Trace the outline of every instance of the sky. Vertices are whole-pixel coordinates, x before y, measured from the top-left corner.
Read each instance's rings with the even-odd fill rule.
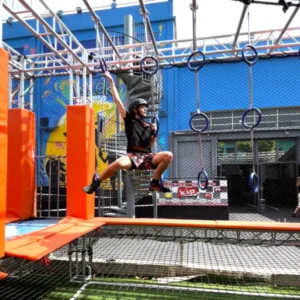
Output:
[[[230,0],[197,0],[198,8],[196,15],[197,17],[197,37],[203,37],[232,34],[236,32],[240,17],[243,7],[242,3]],[[295,8],[291,7],[285,14],[280,6],[271,6],[254,4],[250,6],[250,30],[261,30],[280,29],[284,27],[290,16]],[[174,4],[174,12],[177,22],[177,38],[180,39],[192,38],[192,12],[189,7],[192,0],[173,0]],[[64,12],[71,11],[75,11],[77,6],[84,8],[85,6],[82,0],[64,0],[44,0],[53,11],[63,10]],[[90,5],[95,8],[100,6],[102,7],[109,6],[113,0],[89,0]],[[40,13],[45,12],[38,0],[26,0]],[[298,13],[291,23],[290,27],[300,27],[300,9]],[[131,3],[139,4],[139,0],[116,0],[117,5],[133,4]],[[5,0],[9,6],[13,6],[15,10],[22,9],[16,0]],[[241,32],[247,32],[248,28],[247,18],[245,18],[242,27]],[[7,14],[3,15],[4,11],[2,14],[2,19],[6,18]],[[148,2],[157,2],[154,0]],[[151,21],[151,13],[149,17]]]

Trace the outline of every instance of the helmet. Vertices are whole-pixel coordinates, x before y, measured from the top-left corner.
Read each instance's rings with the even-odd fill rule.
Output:
[[[128,106],[128,110],[131,114],[132,113],[134,108],[136,108],[141,105],[145,105],[148,106],[148,105],[147,101],[141,98],[137,98],[129,102]]]

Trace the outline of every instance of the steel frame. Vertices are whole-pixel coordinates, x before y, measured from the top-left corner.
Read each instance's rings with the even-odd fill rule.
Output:
[[[24,58],[7,44],[2,43],[3,47],[10,53],[10,67],[9,72],[12,78],[23,80],[38,77],[46,77],[66,75],[70,77],[71,86],[73,83],[73,76],[76,76],[76,86],[81,76],[83,80],[83,98],[79,94],[70,96],[70,104],[79,103],[90,103],[92,99],[86,100],[87,88],[91,89],[92,82],[91,77],[93,73],[99,72],[98,61],[100,57],[105,58],[109,67],[121,70],[138,69],[139,65],[133,67],[131,63],[138,63],[144,55],[145,50],[152,46],[160,67],[185,64],[190,53],[195,49],[203,51],[208,60],[224,60],[241,59],[241,50],[248,41],[249,33],[253,38],[252,43],[258,51],[260,57],[283,55],[296,55],[300,46],[300,27],[288,28],[300,7],[296,7],[283,29],[279,29],[240,33],[240,30],[249,5],[243,5],[240,19],[235,34],[212,36],[197,38],[196,35],[191,39],[155,41],[147,10],[143,0],[139,0],[145,28],[150,33],[151,41],[143,43],[116,46],[108,34],[96,13],[87,0],[83,0],[94,22],[97,47],[93,49],[85,49],[63,22],[43,0],[39,0],[51,17],[50,21],[40,15],[28,4],[28,0],[17,0],[24,8],[25,12],[29,12],[37,20],[35,29],[26,20],[24,12],[14,12],[6,3],[2,3],[3,7],[49,49],[50,53],[29,54]],[[111,46],[103,47],[104,37]],[[89,74],[89,84],[86,83]],[[99,36],[101,30],[103,37]],[[192,5],[197,5],[195,0]]]

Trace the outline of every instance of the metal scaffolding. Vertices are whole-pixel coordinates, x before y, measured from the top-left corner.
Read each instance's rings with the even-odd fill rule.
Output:
[[[94,22],[95,32],[96,48],[86,50],[83,46],[53,10],[48,5],[45,0],[39,0],[50,16],[51,20],[45,18],[35,11],[29,4],[29,0],[16,0],[23,6],[24,10],[16,13],[5,2],[1,3],[5,9],[37,38],[47,50],[43,53],[31,54],[24,57],[7,44],[2,43],[4,49],[10,53],[10,67],[9,71],[11,78],[22,80],[39,77],[48,77],[62,75],[68,75],[70,79],[70,84],[73,85],[73,76],[77,77],[75,84],[79,85],[79,78],[83,77],[83,96],[70,94],[70,104],[87,103],[92,101],[86,99],[87,90],[92,88],[92,82],[91,78],[93,73],[99,72],[99,58],[104,58],[109,68],[118,68],[119,71],[140,68],[139,63],[145,54],[143,49],[153,48],[153,54],[158,61],[160,67],[185,64],[193,48],[200,50],[206,55],[208,61],[213,60],[224,60],[241,59],[241,52],[243,47],[248,41],[248,32],[240,33],[243,21],[249,5],[244,4],[235,34],[224,35],[191,39],[155,41],[153,32],[146,7],[143,0],[139,0],[141,14],[145,24],[145,30],[150,34],[151,42],[139,43],[123,45],[115,45],[102,23],[97,13],[91,6],[87,0],[83,0]],[[250,32],[252,45],[256,47],[260,57],[275,56],[285,54],[296,55],[300,46],[300,27],[288,28],[300,8],[296,7],[283,29],[256,31]],[[26,18],[24,12],[31,13],[36,21],[35,29]],[[104,47],[104,38],[108,46]],[[89,76],[89,84],[86,83]]]

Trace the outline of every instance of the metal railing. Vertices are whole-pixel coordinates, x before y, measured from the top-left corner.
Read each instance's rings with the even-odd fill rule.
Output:
[[[66,215],[66,167],[66,156],[36,156],[36,185],[37,217],[62,217]]]

